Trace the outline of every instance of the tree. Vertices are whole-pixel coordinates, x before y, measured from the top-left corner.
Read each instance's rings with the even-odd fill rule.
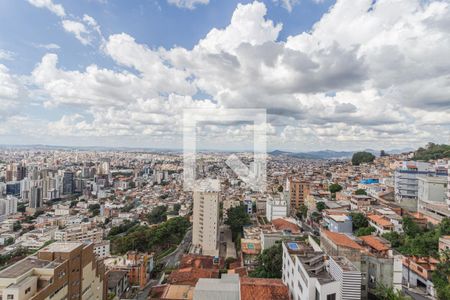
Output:
[[[416,236],[418,234],[422,231],[419,225],[415,222],[413,220],[410,216],[405,216],[404,218],[403,216],[402,222],[403,230],[407,236],[412,237]]]
[[[177,203],[175,204],[174,205],[173,209],[177,214],[181,208],[181,204]]]
[[[417,160],[426,161],[439,159],[450,158],[450,145],[442,144],[440,144],[428,143],[425,148],[422,148],[422,147],[415,151],[414,155],[414,159]]]
[[[283,186],[281,185],[279,185],[277,190],[279,191],[277,192],[283,192]]]
[[[302,204],[301,204],[298,209],[296,214],[297,218],[302,219],[300,220],[305,220],[307,216],[308,209],[306,205]]]
[[[367,195],[367,194],[366,190],[362,189],[358,189],[355,191],[355,195]]]
[[[403,294],[400,290],[395,291],[392,287],[388,287],[382,284],[378,284],[376,288],[374,293],[377,298],[377,299],[384,300],[412,300],[409,296],[403,295]]]
[[[325,203],[323,202],[318,202],[316,205],[316,209],[320,212],[322,212],[326,207]]]
[[[227,210],[227,219],[225,222],[226,225],[229,225],[233,235],[233,239],[235,239],[238,233],[242,233],[242,228],[246,225],[251,224],[251,222],[250,218],[245,209],[245,207],[242,203],[241,205],[234,207],[231,208]]]
[[[166,220],[167,219],[166,215],[167,211],[167,207],[165,206],[158,206],[154,208],[153,208],[151,212],[147,215],[148,222],[151,224],[157,224],[162,222]]]
[[[352,164],[355,165],[359,165],[363,163],[370,163],[374,161],[375,157],[374,155],[369,152],[363,151],[361,152],[357,152],[353,154],[352,159]]]
[[[338,192],[342,190],[342,186],[336,183],[334,183],[329,186],[329,190],[331,193],[335,193]]]
[[[258,260],[258,265],[254,271],[250,273],[250,277],[265,278],[282,278],[282,264],[283,266],[282,248],[281,243],[278,243],[273,246],[269,248],[264,250],[258,257],[257,262]]]
[[[22,229],[21,223],[18,221],[16,221],[13,225],[13,231],[16,232]]]
[[[351,217],[353,225],[353,230],[356,231],[361,228],[368,227],[368,221],[366,217],[363,213],[356,212],[352,212],[348,215]]]
[[[366,227],[362,227],[357,230],[355,234],[357,236],[363,236],[370,235],[377,230],[374,227],[370,226]]]
[[[382,235],[382,237],[390,242],[392,247],[394,248],[398,248],[399,247],[404,243],[403,238],[403,236],[397,232],[393,231],[391,232],[387,232]]]
[[[437,293],[437,298],[441,300],[450,299],[450,280],[449,282],[450,274],[450,253],[448,250],[442,254],[442,260],[437,266],[435,270],[432,275],[432,281],[436,289]]]

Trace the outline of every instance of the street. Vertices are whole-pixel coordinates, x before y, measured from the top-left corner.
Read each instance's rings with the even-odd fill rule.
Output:
[[[192,229],[189,229],[184,237],[182,241],[174,252],[167,256],[161,259],[158,263],[163,263],[166,268],[172,268],[176,267],[180,260],[183,254],[185,254],[188,250],[190,246],[192,239]]]

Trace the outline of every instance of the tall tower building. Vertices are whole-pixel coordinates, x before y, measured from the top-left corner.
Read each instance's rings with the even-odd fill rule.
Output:
[[[309,186],[309,182],[304,180],[294,179],[296,178],[290,178],[289,181],[289,188],[290,204],[290,208],[292,212],[300,207],[300,205],[304,204],[307,197],[308,197],[310,189]]]
[[[74,173],[70,171],[65,171],[63,175],[63,179],[62,189],[63,187],[62,194],[64,195],[68,195],[73,194],[75,190],[74,185]]]
[[[193,244],[202,247],[202,253],[206,255],[218,255],[218,246],[217,248],[218,240],[219,214],[219,192],[195,191],[193,197],[194,201],[193,220]]]
[[[34,187],[31,187],[31,193],[30,206],[28,206],[32,209],[38,209],[42,207],[43,205],[43,201],[42,188],[36,186],[32,186]]]

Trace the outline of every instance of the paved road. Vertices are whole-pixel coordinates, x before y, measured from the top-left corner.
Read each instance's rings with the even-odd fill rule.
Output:
[[[187,253],[191,244],[192,240],[192,229],[189,229],[186,234],[182,241],[175,251],[171,254],[160,260],[159,262],[164,264],[166,268],[172,268],[176,267],[180,260],[183,254]]]

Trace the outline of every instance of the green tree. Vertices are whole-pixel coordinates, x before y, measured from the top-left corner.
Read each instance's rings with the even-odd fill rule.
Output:
[[[422,231],[419,225],[409,216],[405,216],[404,218],[403,216],[402,222],[403,230],[407,236],[412,237],[416,236],[416,235],[421,233]]]
[[[376,288],[374,293],[377,298],[377,299],[384,300],[412,300],[412,298],[403,294],[400,290],[396,291],[392,287],[388,287],[382,284],[378,284]]]
[[[325,203],[323,202],[318,202],[316,205],[316,209],[320,212],[322,212],[326,207]]]
[[[21,223],[19,221],[15,221],[17,222],[14,222],[13,227],[13,231],[16,232],[22,229]]]
[[[370,163],[374,161],[375,157],[374,155],[369,152],[361,151],[363,152],[357,152],[353,154],[352,159],[352,164],[355,165],[359,165],[363,163]]]
[[[151,224],[157,224],[162,222],[166,220],[167,218],[167,207],[165,206],[158,206],[154,208],[153,208],[151,212],[147,215],[148,222]]]
[[[382,235],[382,237],[390,242],[392,247],[394,248],[398,248],[399,247],[404,243],[403,239],[403,235],[402,235],[397,232],[393,231],[391,232],[387,232]]]
[[[449,282],[450,274],[450,253],[448,250],[442,254],[441,262],[437,266],[435,270],[432,275],[432,281],[436,289],[438,300],[450,299],[450,280]]]
[[[337,183],[334,183],[329,186],[329,191],[334,194],[335,193],[341,191],[343,189],[342,186]]]
[[[279,185],[277,190],[279,191],[277,192],[283,192],[283,186],[281,185]]]
[[[306,205],[302,204],[301,204],[298,209],[296,214],[297,218],[302,219],[300,220],[305,220],[307,216],[308,209]]]
[[[368,221],[366,217],[363,213],[357,212],[352,212],[348,215],[351,217],[353,225],[353,230],[355,231],[361,228],[364,228],[369,226]]]
[[[355,234],[357,236],[364,236],[369,235],[376,231],[376,229],[374,227],[370,226],[366,227],[362,227],[357,230]]]
[[[355,191],[355,195],[367,195],[367,193],[365,189],[358,189]]]
[[[281,243],[277,243],[277,244],[269,248],[264,250],[258,257],[257,262],[258,260],[258,265],[254,271],[250,273],[250,277],[265,278],[281,278],[282,274],[282,266],[283,262],[282,253],[282,248]]]
[[[238,233],[242,233],[242,230],[243,226],[251,224],[251,222],[250,218],[245,209],[245,207],[242,203],[241,205],[228,209],[227,214],[227,219],[225,222],[226,225],[229,225],[233,235],[233,239],[235,239]]]
[[[442,144],[440,144],[428,143],[425,148],[419,148],[414,154],[414,159],[417,160],[426,161],[439,159],[450,158],[450,145]]]

